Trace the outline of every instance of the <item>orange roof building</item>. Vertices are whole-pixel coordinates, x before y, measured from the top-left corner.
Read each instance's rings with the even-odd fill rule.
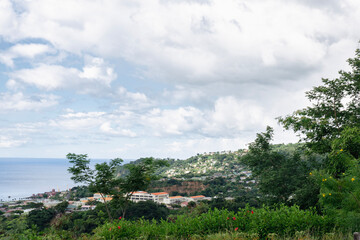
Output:
[[[161,195],[167,195],[170,193],[164,192],[158,192],[154,193],[151,193],[151,194],[156,196]]]
[[[183,196],[173,196],[168,198],[172,199],[176,199],[183,198]]]
[[[190,200],[191,199],[195,201],[201,200],[206,198],[205,197],[204,195],[198,195],[196,196],[190,196]]]

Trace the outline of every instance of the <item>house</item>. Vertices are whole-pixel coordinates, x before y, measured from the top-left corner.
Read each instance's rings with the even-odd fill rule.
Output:
[[[81,208],[82,211],[92,210],[95,209],[96,206],[94,205],[83,205]]]
[[[48,208],[53,207],[61,203],[61,201],[53,200],[47,200],[49,199],[43,201],[43,203],[45,208]]]
[[[183,202],[187,201],[187,198],[182,196],[174,196],[164,199],[164,203],[167,204],[174,204],[179,203],[179,204]]]
[[[169,193],[165,192],[157,192],[155,193],[151,193],[151,194],[153,197],[153,201],[159,203],[164,203],[164,200],[169,198]]]
[[[190,199],[194,200],[192,201],[197,201],[204,200],[206,197],[203,195],[199,195],[197,196],[190,196]]]
[[[66,209],[66,212],[72,212],[76,210],[77,206],[72,204],[69,204]]]
[[[110,195],[104,195],[106,194],[101,195],[100,193],[96,193],[92,196],[94,197],[88,197],[88,201],[98,201],[103,203],[105,202],[103,201],[108,202],[112,200],[112,196]]]
[[[24,216],[25,215],[29,214],[32,210],[35,210],[35,208],[31,208],[29,209],[24,209],[23,212]]]
[[[133,192],[130,198],[131,201],[135,202],[151,200],[151,201],[155,200],[153,199],[153,195],[148,193],[144,191],[136,191],[138,192]]]

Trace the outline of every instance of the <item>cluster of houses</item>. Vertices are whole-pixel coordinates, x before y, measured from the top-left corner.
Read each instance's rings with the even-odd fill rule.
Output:
[[[172,204],[179,204],[182,206],[187,206],[188,203],[194,201],[196,202],[202,200],[211,200],[211,198],[200,195],[187,197],[183,196],[169,196],[169,193],[165,192],[148,193],[148,192],[143,191],[140,191],[132,193],[130,200],[134,202],[145,201],[149,200],[161,204],[165,204],[168,206]]]
[[[235,154],[239,155],[241,153],[247,153],[248,151],[248,149],[242,149],[244,150],[240,150],[232,151],[231,150],[216,152],[205,152],[201,155],[207,156],[211,156],[217,154]]]
[[[172,207],[173,204],[177,204],[182,207],[186,207],[189,202],[196,202],[202,200],[211,200],[211,198],[202,195],[186,197],[184,196],[169,196],[169,193],[165,192],[160,192],[150,193],[143,191],[138,191],[130,194],[130,201],[136,202],[145,201],[152,201],[160,204],[164,204],[168,207]],[[35,209],[34,208],[28,209],[23,209],[22,206],[27,204],[31,202],[36,203],[43,203],[44,207],[48,208],[53,207],[62,202],[58,200],[48,199],[33,199],[35,198],[21,201],[17,201],[7,202],[7,207],[5,207],[3,203],[0,203],[0,209],[4,214],[4,216],[9,216],[13,214],[26,214]],[[76,210],[84,211],[89,210],[93,210],[96,206],[94,201],[104,202],[108,202],[112,200],[112,196],[107,195],[103,195],[99,193],[95,193],[92,197],[84,198],[80,199],[80,201],[69,201],[68,200],[69,204],[66,210],[68,212],[72,212]]]
[[[196,202],[202,200],[211,200],[211,198],[202,195],[186,197],[184,196],[169,196],[169,193],[165,192],[160,192],[150,193],[143,191],[139,191],[135,192],[130,193],[130,201],[136,202],[145,201],[152,201],[160,204],[164,204],[168,206],[169,207],[173,204],[177,204],[182,206],[183,207],[187,206],[189,202]],[[89,197],[86,199],[82,199],[80,200],[82,204],[81,208],[85,208],[83,207],[89,208],[93,206],[94,205],[88,205],[86,204],[92,201],[107,202],[112,200],[112,197],[108,195],[101,195],[100,193],[96,193],[92,196],[94,197]]]

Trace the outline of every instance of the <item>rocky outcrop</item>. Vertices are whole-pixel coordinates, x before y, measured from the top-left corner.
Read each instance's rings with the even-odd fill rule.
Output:
[[[206,189],[206,184],[205,186],[202,182],[196,181],[185,181],[181,182],[181,185],[176,185],[161,187],[162,190],[169,193],[175,192],[182,193],[187,193],[188,195],[192,195],[193,193],[202,191]]]

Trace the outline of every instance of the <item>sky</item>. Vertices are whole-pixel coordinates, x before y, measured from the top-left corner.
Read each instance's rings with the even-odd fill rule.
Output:
[[[349,70],[346,60],[354,56],[360,40],[360,1],[356,0],[247,0],[62,0],[0,0],[0,157],[65,158],[67,153],[87,154],[92,158],[113,158],[136,159],[142,157],[178,158],[184,159],[199,153],[246,148],[248,143],[254,141],[257,133],[265,131],[267,124],[275,129],[274,143],[298,142],[299,138],[292,131],[285,131],[277,122],[276,117],[287,115],[310,104],[305,97],[305,92],[322,83],[320,78],[336,78],[339,70]]]

